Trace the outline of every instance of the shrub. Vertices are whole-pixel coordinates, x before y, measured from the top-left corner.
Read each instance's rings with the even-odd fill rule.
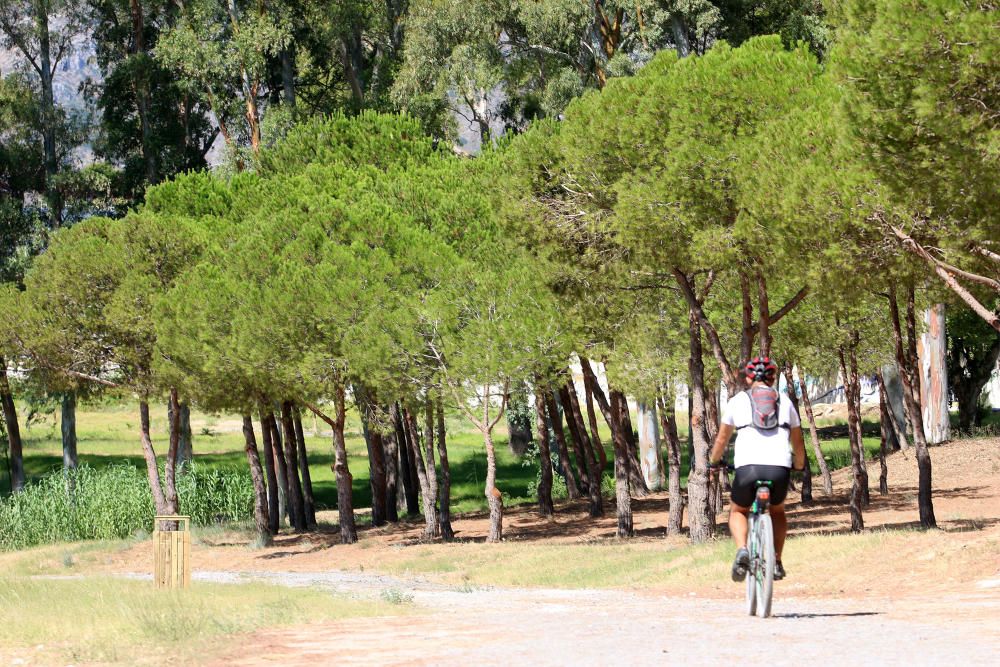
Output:
[[[0,501],[0,550],[9,550],[56,542],[95,539],[121,539],[150,528],[155,511],[145,472],[131,465],[111,465],[98,470],[85,465],[74,471],[54,471],[27,485],[22,492]],[[249,475],[235,468],[202,468],[195,465],[179,476],[177,485],[181,511],[191,516],[195,525],[250,520],[253,510],[253,489]]]

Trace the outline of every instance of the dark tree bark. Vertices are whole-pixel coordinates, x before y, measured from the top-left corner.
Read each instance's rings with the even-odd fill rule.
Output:
[[[281,512],[279,500],[280,495],[277,472],[275,466],[275,455],[273,446],[272,433],[267,418],[267,414],[264,409],[264,403],[261,401],[259,414],[262,432],[264,464],[266,476],[268,511],[268,530],[271,535],[276,535],[279,531]]]
[[[254,490],[254,517],[258,543],[262,546],[269,546],[273,543],[267,496],[261,464],[258,453],[252,418],[249,414],[244,414],[243,419],[243,431],[245,439],[245,451],[249,467]]]
[[[566,406],[566,414],[571,425],[575,425],[575,431],[580,439],[589,479],[588,494],[590,503],[589,512],[592,518],[604,516],[603,499],[601,487],[602,475],[581,411],[575,387],[570,378],[561,390],[561,395]]]
[[[860,416],[857,412],[853,398],[855,377],[850,371],[847,360],[849,353],[849,346],[841,344],[838,348],[838,356],[841,373],[844,379],[848,418],[849,440],[852,463],[852,486],[849,499],[849,507],[852,525],[851,532],[859,532],[864,529],[864,523],[862,511],[864,504],[864,488],[868,485],[861,466],[863,455],[861,439],[861,427]]]
[[[281,72],[283,95],[283,103],[293,109],[296,103],[295,96],[295,57],[291,46],[280,51]]]
[[[870,504],[870,491],[869,478],[863,440],[863,435],[860,376],[857,363],[857,349],[860,338],[859,333],[855,330],[852,344],[848,349],[849,370],[852,375],[851,386],[851,399],[854,404],[854,410],[857,416],[858,423],[856,433],[856,437],[861,454],[860,465],[862,480],[862,497],[863,505],[866,509]]]
[[[381,429],[372,429],[372,418],[375,413],[377,404],[370,390],[361,383],[356,383],[353,391],[361,417],[362,427],[368,453],[370,474],[369,478],[372,497],[372,525],[377,527],[386,524],[387,487],[385,453],[385,448]]]
[[[591,382],[590,376],[584,373],[584,381],[586,400],[588,419],[588,423],[590,427],[592,442],[594,446],[600,466],[601,475],[607,467],[607,456],[600,436],[598,423],[594,406],[593,389]]]
[[[880,396],[880,403],[883,397],[886,403],[887,414],[881,417],[888,429],[887,436],[887,451],[900,451],[902,444],[906,442],[905,435],[897,422],[891,403],[891,400],[885,380],[883,372],[876,373]]]
[[[682,527],[683,510],[684,504],[680,481],[681,474],[680,465],[680,444],[676,420],[674,398],[669,393],[665,392],[657,397],[662,432],[667,445],[668,487],[669,511],[667,529],[667,535],[679,534]]]
[[[63,455],[63,465],[66,470],[75,470],[78,466],[76,419],[76,408],[77,404],[75,392],[71,391],[63,393],[61,400],[61,428]]]
[[[334,461],[332,467],[335,474],[338,500],[338,514],[341,542],[349,545],[358,541],[353,506],[353,479],[349,468],[344,429],[346,417],[345,400],[345,388],[343,384],[337,383],[334,394],[335,416],[331,418],[309,403],[304,405],[331,426],[333,435]]]
[[[179,431],[178,440],[178,467],[182,470],[189,466],[193,459],[193,452],[192,431],[190,421],[190,406],[185,402],[179,403],[179,416],[177,422]],[[174,424],[173,407],[168,403],[168,423]]]
[[[812,480],[811,467],[809,463],[808,457],[806,457],[806,464],[802,473],[801,502],[805,504],[813,502],[812,487]],[[799,402],[792,370],[792,364],[786,360],[783,369],[783,373],[786,379],[788,390],[788,395],[793,405],[796,412],[799,413]]]
[[[573,500],[578,499],[581,495],[575,479],[573,466],[569,457],[567,445],[563,428],[562,416],[558,407],[552,391],[545,391],[546,405],[557,450],[557,455],[561,465],[569,499]]]
[[[289,512],[292,525],[295,530],[299,532],[306,530],[307,525],[304,499],[302,485],[299,476],[298,445],[294,429],[294,421],[292,415],[292,405],[290,401],[282,401],[281,406],[281,421],[288,478],[289,494]]]
[[[634,528],[629,485],[629,466],[628,443],[617,415],[619,406],[609,402],[598,382],[588,358],[580,357],[581,365],[585,378],[590,384],[593,396],[612,432],[612,442],[614,450],[614,463],[617,521],[617,537],[622,538],[631,537],[634,533]],[[612,400],[616,396],[612,391]]]
[[[454,531],[451,523],[450,506],[451,484],[451,476],[446,443],[446,432],[442,399],[438,395],[435,412],[437,436],[436,440],[440,462],[441,472],[441,481],[439,489],[439,525],[442,538],[446,541],[454,540]]]
[[[169,399],[173,414],[170,426],[169,446],[165,463],[165,472],[164,476],[165,486],[166,506],[171,514],[177,514],[179,510],[179,504],[176,486],[176,475],[177,461],[180,438],[180,422],[178,393],[176,388],[171,388],[169,392]]]
[[[289,496],[288,481],[288,474],[283,445],[278,431],[276,419],[271,409],[266,402],[262,402],[261,409],[263,415],[262,420],[262,428],[266,429],[272,444],[273,457],[276,474],[278,493],[278,509],[279,521],[284,521],[288,514],[288,500]]]
[[[400,461],[400,475],[402,480],[407,514],[414,515],[419,513],[418,483],[415,464],[410,453],[411,447],[401,408],[396,404],[392,407],[391,418],[395,427]]]
[[[912,431],[918,464],[918,504],[921,527],[932,528],[936,527],[932,498],[932,466],[924,431],[920,402],[919,369],[916,347],[915,298],[912,286],[907,290],[907,311],[906,318],[907,338],[904,344],[899,310],[894,285],[888,290],[890,310],[890,318],[892,323],[897,363],[904,391],[904,405],[908,421]]]
[[[562,410],[568,428],[573,449],[576,467],[579,472],[579,487],[582,493],[588,493],[590,485],[589,467],[587,463],[587,457],[585,453],[585,446],[572,413],[572,409],[570,405],[568,392],[565,385],[558,388],[558,393],[554,390],[553,392]]]
[[[537,491],[540,514],[544,516],[552,516],[554,512],[553,502],[551,494],[553,475],[549,442],[549,434],[546,411],[546,402],[544,398],[544,391],[536,380],[534,391],[534,397],[536,417],[536,433],[539,452],[540,478]]]
[[[531,411],[528,406],[525,382],[518,382],[513,384],[510,394],[506,416],[509,437],[508,446],[511,452],[516,456],[523,456],[532,440],[531,423]]]
[[[0,357],[0,402],[2,406],[6,432],[8,440],[11,482],[12,492],[17,493],[23,489],[25,482],[25,476],[23,464],[23,446],[17,417],[16,406],[11,391],[8,379],[6,362],[5,358]]]
[[[689,367],[691,406],[691,434],[693,453],[691,470],[688,480],[688,501],[690,537],[693,542],[703,542],[711,539],[714,529],[714,517],[710,512],[708,461],[708,453],[711,445],[705,426],[705,410],[706,396],[704,376],[703,348],[697,314],[692,311],[689,315]]]
[[[157,514],[161,515],[176,514],[169,507],[163,490],[154,448],[151,440],[149,408],[147,400],[141,400],[139,404],[140,418],[140,435],[147,472],[148,481],[153,498]]]
[[[387,521],[395,523],[399,521],[397,500],[400,474],[399,467],[399,458],[398,443],[395,429],[381,436],[384,449],[385,477],[385,516]]]
[[[880,374],[878,374],[878,381],[880,388],[879,402],[880,406],[880,452],[879,456],[880,464],[879,490],[881,495],[888,495],[888,480],[887,456],[889,452],[889,446],[892,430],[890,423],[890,418],[887,398],[885,392],[880,389],[884,384]]]
[[[315,505],[307,452],[300,408],[296,405],[293,409],[294,433],[298,451],[298,461],[302,484],[302,491],[306,526],[310,529],[315,529],[317,525],[315,510]]]
[[[425,459],[416,418],[412,410],[404,407],[402,414],[404,425],[407,430],[407,438],[411,460],[415,462],[425,523],[424,534],[424,539],[431,539],[437,535],[438,524],[435,505],[436,499],[436,489],[432,489],[429,467],[433,465],[433,459],[429,464]],[[432,442],[429,447],[434,447]]]

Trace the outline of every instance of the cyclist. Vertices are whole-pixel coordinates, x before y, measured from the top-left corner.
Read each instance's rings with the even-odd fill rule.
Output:
[[[800,417],[786,394],[777,392],[774,388],[778,368],[769,357],[755,357],[744,366],[747,389],[730,398],[725,409],[717,438],[709,454],[709,467],[714,472],[718,471],[733,431],[737,431],[734,462],[735,478],[732,486],[729,528],[737,547],[732,573],[733,580],[739,582],[745,579],[750,563],[747,547],[749,511],[755,497],[757,480],[768,480],[772,482],[769,510],[773,521],[776,562],[773,578],[782,579],[786,574],[781,559],[787,528],[784,506],[791,468],[803,470],[806,460]]]

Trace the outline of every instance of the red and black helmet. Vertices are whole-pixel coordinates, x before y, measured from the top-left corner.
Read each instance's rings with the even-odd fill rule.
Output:
[[[755,381],[766,382],[773,380],[777,372],[777,366],[770,358],[766,357],[755,357],[746,364],[745,369],[745,373],[747,377],[751,378]]]

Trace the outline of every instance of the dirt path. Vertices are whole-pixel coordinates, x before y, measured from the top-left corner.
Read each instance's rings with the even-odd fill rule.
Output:
[[[358,619],[253,634],[237,648],[208,663],[216,666],[311,665],[335,662],[340,665],[465,665],[479,663],[513,665],[658,665],[678,663],[705,665],[739,661],[749,664],[868,664],[889,665],[940,664],[996,664],[1000,656],[1000,586],[989,580],[974,589],[942,597],[895,600],[869,599],[781,599],[780,587],[776,593],[773,619],[764,620],[745,617],[736,585],[732,600],[666,597],[607,590],[499,589],[457,588],[422,580],[343,572],[299,573],[258,573],[201,572],[198,579],[221,582],[259,579],[290,586],[322,587],[343,594],[411,599],[416,613],[392,618]],[[960,617],[949,616],[956,607],[962,610]]]

